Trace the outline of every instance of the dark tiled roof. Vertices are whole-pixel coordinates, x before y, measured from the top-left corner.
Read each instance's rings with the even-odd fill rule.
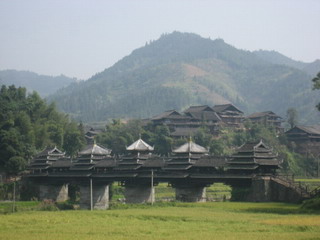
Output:
[[[218,115],[218,114],[212,111],[201,111],[199,112],[187,112],[186,114],[192,118],[198,120],[209,121],[213,121],[217,122],[221,121],[221,119]]]
[[[226,162],[227,164],[225,157],[221,157],[207,156],[205,157],[203,157],[196,161],[194,165],[196,167],[222,167],[226,166]]]
[[[255,118],[266,117],[270,116],[278,118],[282,118],[274,113],[275,112],[270,111],[266,111],[264,112],[260,112],[254,113],[246,117],[249,118]]]
[[[165,163],[163,158],[152,158],[148,159],[148,160],[144,162],[143,167],[163,167]]]
[[[36,157],[46,156],[55,155],[60,156],[64,156],[65,153],[55,147],[46,147],[45,149],[36,155]]]
[[[214,110],[210,107],[207,105],[202,105],[200,106],[191,106],[183,112],[186,112],[184,113],[197,112],[210,111],[214,112]]]
[[[151,118],[151,120],[159,120],[165,118],[175,118],[173,119],[179,118],[177,119],[181,118],[185,118],[185,116],[183,116],[178,112],[175,110],[169,110],[167,111],[166,111],[162,113]]]
[[[95,167],[99,168],[110,167],[115,167],[116,165],[116,163],[114,159],[109,159],[105,160],[102,160],[96,163]]]
[[[298,129],[308,134],[311,134],[320,135],[320,125],[316,125],[308,126],[298,125],[291,129],[286,132],[286,133],[290,133],[296,129]]]
[[[238,152],[250,152],[255,150],[259,147],[263,147],[269,150],[269,146],[268,148],[262,141],[261,139],[260,141],[250,142],[244,144],[239,148]]]
[[[236,111],[240,113],[244,113],[232,104],[223,104],[221,105],[215,105],[213,108],[214,111],[220,113],[226,111]]]
[[[59,160],[52,163],[52,167],[54,168],[69,167],[72,165],[71,160],[69,159],[62,159],[64,160]]]

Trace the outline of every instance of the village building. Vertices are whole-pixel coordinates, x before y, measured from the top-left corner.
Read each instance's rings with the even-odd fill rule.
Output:
[[[192,106],[185,110],[183,114],[180,113],[175,110],[170,110],[156,116],[150,119],[153,125],[153,126],[164,125],[168,126],[170,130],[172,137],[179,138],[183,138],[187,137],[192,136],[198,131],[200,127],[207,127],[212,134],[217,134],[219,127],[222,123],[222,121],[217,113],[210,107],[206,105],[201,106]]]
[[[182,127],[187,123],[189,122],[190,118],[185,116],[181,114],[175,110],[168,110],[170,111],[166,111],[158,115],[153,117],[150,119],[154,126],[163,125],[167,125],[169,128],[174,129],[181,126]]]
[[[283,121],[282,117],[278,116],[278,115],[271,111],[266,111],[264,112],[260,112],[254,113],[246,117],[246,119],[248,119],[253,123],[263,124],[265,126],[270,126],[274,127],[277,131],[279,133],[283,133],[283,128],[281,125]]]
[[[286,132],[285,133],[286,136],[291,148],[296,152],[309,157],[319,157],[320,153],[320,125],[307,126],[299,125],[294,127]]]
[[[227,127],[238,128],[243,128],[244,113],[232,104],[224,104],[220,105],[215,105],[212,109],[216,112]]]

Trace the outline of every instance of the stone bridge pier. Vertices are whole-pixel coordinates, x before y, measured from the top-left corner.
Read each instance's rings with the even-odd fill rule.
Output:
[[[153,185],[152,188],[150,183],[139,184],[135,184],[125,183],[125,189],[124,196],[125,194],[126,203],[150,203],[155,201],[155,189]]]
[[[190,184],[192,185],[186,184],[179,184],[177,185],[173,185],[173,186],[175,189],[176,196],[176,200],[184,202],[206,202],[206,185],[198,185]]]
[[[80,193],[80,208],[83,209],[91,209],[91,205],[92,203],[92,208],[98,210],[103,210],[108,209],[109,205],[109,184],[111,183],[104,183],[92,181],[88,180],[87,182],[83,182],[79,185]]]
[[[40,184],[39,187],[39,200],[41,201],[47,199],[54,200],[52,201],[60,202],[68,200],[68,183],[47,183],[45,184]]]

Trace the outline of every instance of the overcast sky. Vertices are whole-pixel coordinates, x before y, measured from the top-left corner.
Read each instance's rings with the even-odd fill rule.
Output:
[[[147,41],[158,39],[162,33],[170,33],[176,30],[183,32],[192,32],[211,39],[220,38],[237,48],[249,50],[274,50],[296,60],[311,62],[320,58],[320,0],[213,0],[209,1],[199,0],[104,0],[0,0],[0,70],[8,69],[27,70],[46,75],[58,75],[62,74],[81,79],[86,79],[112,65],[135,49],[144,46]]]

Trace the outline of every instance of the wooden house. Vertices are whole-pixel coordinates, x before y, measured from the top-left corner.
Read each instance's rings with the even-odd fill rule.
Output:
[[[226,125],[228,127],[241,128],[243,127],[244,113],[232,104],[224,104],[220,105],[215,105],[213,108],[214,111],[218,114],[221,119]]]
[[[319,155],[320,153],[320,125],[306,126],[298,125],[287,131],[285,134],[292,147],[297,152],[304,155],[312,154],[315,157]]]
[[[282,118],[273,112],[271,111],[266,111],[264,112],[260,112],[254,113],[246,117],[248,119],[253,123],[257,123],[262,124],[266,126],[273,126],[279,133],[283,132],[283,128],[281,125],[282,121],[283,122]]]

